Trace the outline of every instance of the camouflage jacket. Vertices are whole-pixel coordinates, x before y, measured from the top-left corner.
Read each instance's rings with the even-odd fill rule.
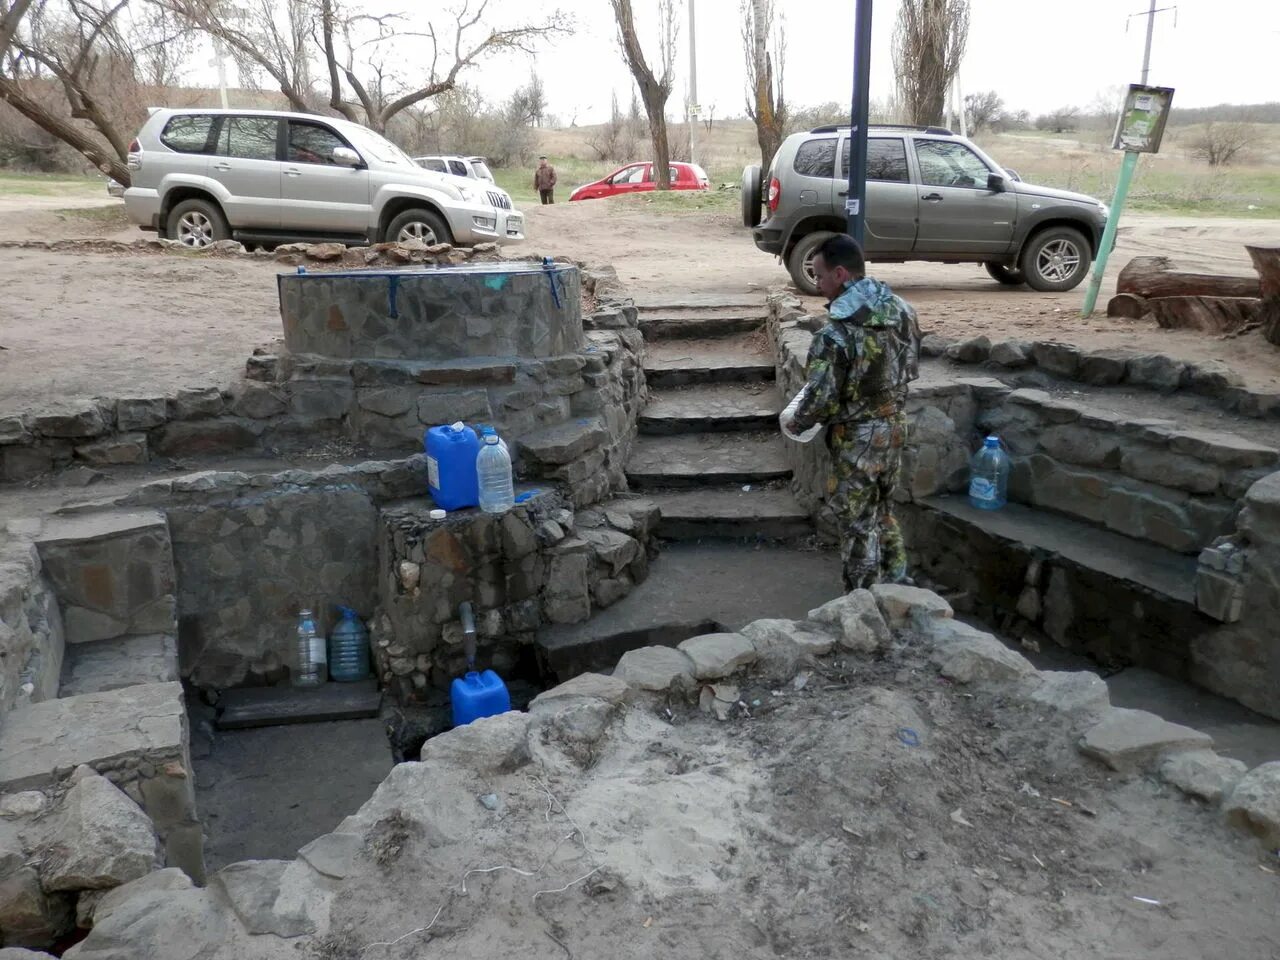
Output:
[[[808,393],[794,415],[793,427],[798,433],[816,424],[854,423],[892,416],[903,409],[908,383],[918,377],[920,334],[914,309],[877,279],[865,278],[847,284],[844,292],[829,306],[830,321],[815,335],[809,353],[807,369]]]

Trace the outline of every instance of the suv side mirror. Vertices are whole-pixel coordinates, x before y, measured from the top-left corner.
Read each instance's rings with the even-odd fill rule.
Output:
[[[1005,183],[1005,177],[995,173],[990,173],[987,182],[987,189],[993,192],[1004,192],[1006,188]]]
[[[359,154],[354,150],[348,147],[336,147],[332,154],[332,160],[338,165],[353,168],[358,168],[363,166],[363,162]]]

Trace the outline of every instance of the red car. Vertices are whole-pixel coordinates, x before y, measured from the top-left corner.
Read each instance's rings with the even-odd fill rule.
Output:
[[[625,194],[653,191],[656,185],[652,175],[652,163],[642,162],[624,166],[603,179],[576,188],[569,197],[570,201],[603,198]],[[707,189],[710,184],[706,173],[699,165],[681,162],[671,162],[670,167],[671,190],[694,190]]]

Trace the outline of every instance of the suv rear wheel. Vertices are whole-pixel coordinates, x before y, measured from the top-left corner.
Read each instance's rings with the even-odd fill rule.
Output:
[[[405,242],[417,238],[428,245],[453,242],[453,236],[448,226],[439,215],[432,211],[421,208],[412,208],[395,217],[387,228],[386,239],[390,242]]]
[[[1088,241],[1078,230],[1068,227],[1050,227],[1035,235],[1026,245],[1020,258],[1019,265],[1027,284],[1034,290],[1045,292],[1060,292],[1073,289],[1086,277],[1091,261],[1091,251]]]
[[[1004,285],[1015,286],[1026,283],[1026,278],[1021,270],[995,261],[987,261],[984,266],[989,275],[998,282]]]
[[[819,247],[828,239],[836,234],[830,231],[815,231],[804,236],[795,244],[788,258],[788,269],[795,285],[802,293],[812,296],[820,295],[813,267],[813,261]]]
[[[762,172],[759,165],[750,165],[744,168],[741,189],[741,213],[744,226],[752,228],[760,224],[762,217]]]
[[[216,204],[205,200],[192,199],[179,202],[170,212],[166,226],[167,237],[193,249],[203,249],[218,241],[230,239],[230,230],[225,218]]]

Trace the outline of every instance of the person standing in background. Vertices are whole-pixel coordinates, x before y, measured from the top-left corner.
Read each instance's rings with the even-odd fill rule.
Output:
[[[540,156],[539,164],[534,173],[534,187],[538,192],[543,205],[554,204],[554,188],[557,182],[557,176],[554,167],[549,164],[546,156]]]

